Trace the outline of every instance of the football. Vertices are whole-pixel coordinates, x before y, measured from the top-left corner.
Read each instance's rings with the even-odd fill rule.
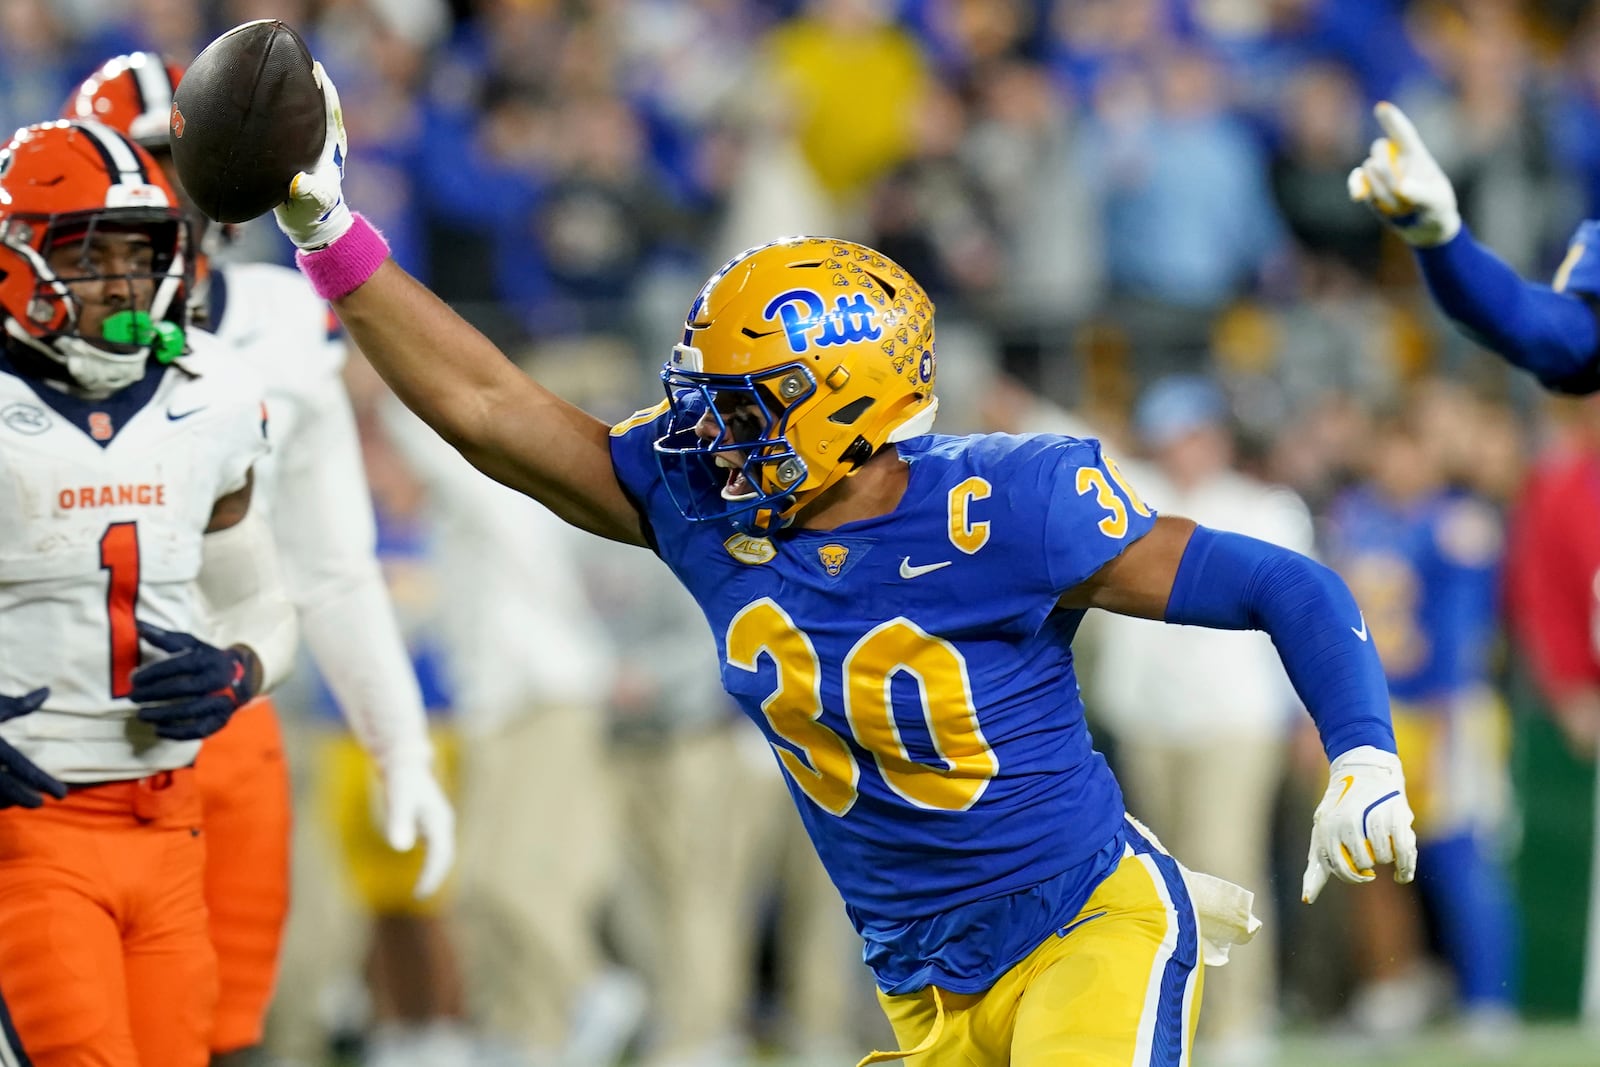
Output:
[[[206,217],[221,223],[242,223],[266,213],[287,198],[290,182],[301,170],[309,170],[321,156],[326,136],[323,93],[314,76],[312,58],[302,38],[283,21],[263,19],[236,26],[209,44],[186,70],[174,93],[170,122],[170,147],[183,189]]]

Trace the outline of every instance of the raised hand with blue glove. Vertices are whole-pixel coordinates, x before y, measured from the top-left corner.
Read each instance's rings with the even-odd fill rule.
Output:
[[[225,726],[235,712],[253,698],[260,686],[261,667],[253,651],[243,646],[219,648],[188,634],[166,630],[141,621],[137,628],[143,641],[170,655],[134,670],[130,698],[140,706],[136,717],[154,726],[157,736],[174,741],[197,740],[210,736]]]
[[[67,786],[45,772],[4,739],[0,737],[0,808],[14,807],[39,808],[46,793],[60,800],[66,796]],[[20,697],[0,695],[0,723],[37,711],[49,696],[50,688],[42,687]]]

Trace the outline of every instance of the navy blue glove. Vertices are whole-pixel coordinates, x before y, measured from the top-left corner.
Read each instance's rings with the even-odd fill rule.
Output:
[[[172,655],[134,670],[132,677],[133,687],[128,697],[140,706],[137,718],[153,725],[158,736],[171,740],[198,740],[212,735],[225,726],[235,712],[254,696],[255,657],[245,648],[218,648],[186,633],[168,631],[141,621],[137,630],[144,641]]]
[[[10,744],[0,738],[0,808],[16,807],[37,808],[43,804],[43,794],[47,793],[57,799],[65,798],[67,786],[46,773]],[[50,688],[40,688],[20,697],[0,696],[0,723],[32,713],[39,709],[49,696]]]

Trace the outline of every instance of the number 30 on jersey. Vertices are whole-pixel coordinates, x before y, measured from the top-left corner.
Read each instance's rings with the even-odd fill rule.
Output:
[[[886,785],[909,803],[928,810],[959,811],[972,807],[998,770],[998,761],[979,728],[964,659],[951,642],[927,633],[906,618],[898,617],[873,627],[856,642],[843,660],[845,714],[855,741],[871,754]],[[820,721],[822,664],[811,641],[775,601],[764,597],[744,607],[728,625],[726,646],[729,665],[754,673],[763,652],[777,665],[777,688],[763,703],[763,710],[774,731],[799,751],[776,747],[779,759],[802,790],[824,810],[843,817],[857,799],[860,770],[855,754],[840,735]],[[895,721],[890,696],[892,682],[900,674],[915,684],[940,765],[914,761]]]
[[[872,627],[842,659],[844,711],[854,741],[871,755],[887,787],[910,803],[930,811],[962,811],[973,807],[998,772],[998,760],[980,728],[964,657],[951,642],[929,633],[902,616]],[[843,817],[859,795],[860,766],[846,739],[822,722],[822,663],[810,638],[774,600],[764,597],[742,608],[729,623],[725,644],[728,665],[755,674],[764,652],[777,668],[777,686],[761,705],[772,730],[797,751],[775,745],[779,759],[799,787],[824,810]],[[1107,456],[1104,471],[1094,466],[1078,469],[1075,488],[1079,495],[1091,495],[1107,513],[1097,526],[1107,537],[1122,538],[1130,531],[1128,507],[1144,517],[1152,514]],[[971,503],[989,497],[992,487],[982,478],[969,478],[949,492],[949,535],[952,544],[971,555],[989,541],[990,523],[971,520]],[[898,676],[915,685],[937,764],[913,760],[894,715],[890,688]],[[1112,489],[1112,482],[1125,494],[1128,504]]]

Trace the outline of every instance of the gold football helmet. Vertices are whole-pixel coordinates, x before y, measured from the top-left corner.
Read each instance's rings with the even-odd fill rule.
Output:
[[[692,520],[730,519],[744,532],[766,533],[787,525],[802,507],[862,465],[883,445],[929,432],[936,412],[933,304],[923,289],[899,266],[863,244],[820,237],[792,237],[747,250],[711,276],[690,307],[683,336],[661,373],[674,414],[672,430],[655,443],[666,481],[681,511]],[[669,474],[669,463],[697,458],[712,482]]]

